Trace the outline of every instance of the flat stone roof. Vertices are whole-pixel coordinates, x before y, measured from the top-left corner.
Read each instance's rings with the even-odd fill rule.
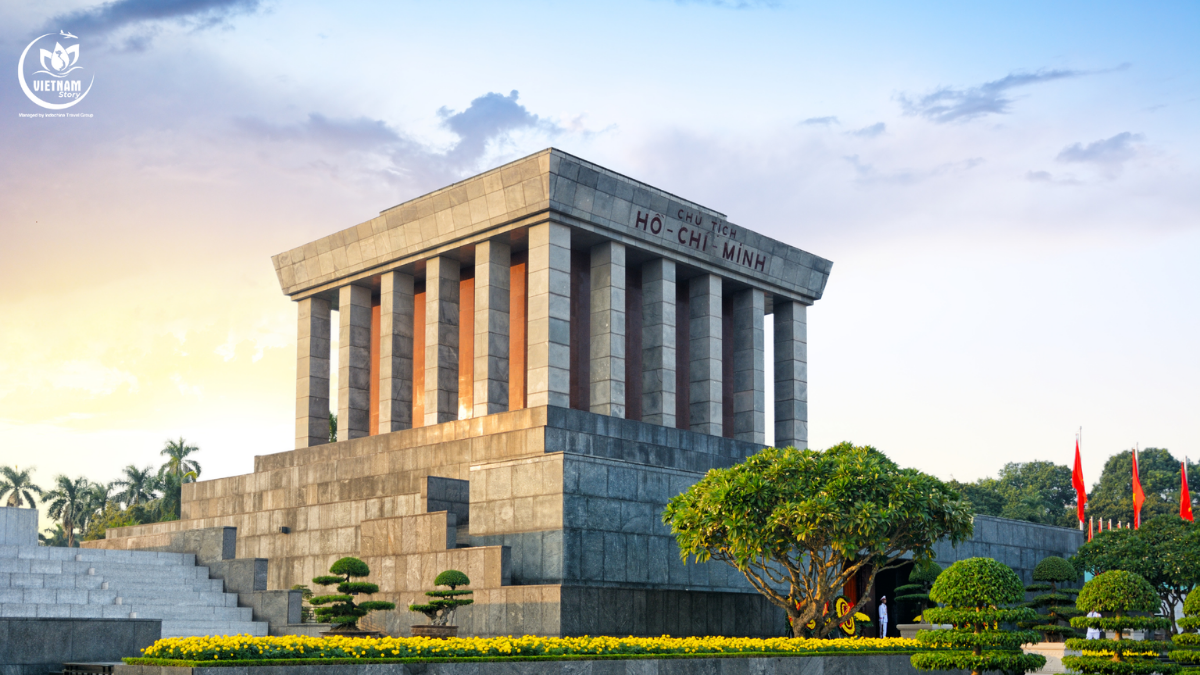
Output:
[[[378,217],[272,257],[283,293],[298,299],[395,269],[417,266],[428,257],[450,254],[484,240],[550,220],[609,239],[809,304],[821,298],[832,266],[830,261],[730,222],[724,214],[553,148],[547,149],[382,211]]]

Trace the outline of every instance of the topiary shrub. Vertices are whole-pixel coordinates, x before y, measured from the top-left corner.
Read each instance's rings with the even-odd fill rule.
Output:
[[[1188,666],[1181,671],[1181,675],[1200,675],[1200,618],[1200,586],[1190,591],[1184,602],[1184,618],[1177,621],[1179,627],[1183,632],[1172,637],[1172,641],[1175,647],[1169,654],[1172,661]]]
[[[1022,627],[1041,632],[1047,642],[1061,642],[1064,637],[1078,637],[1078,632],[1069,626],[1069,619],[1084,614],[1074,606],[1079,589],[1057,588],[1059,583],[1072,583],[1078,580],[1079,576],[1078,570],[1067,560],[1056,556],[1049,556],[1038,563],[1033,573],[1034,584],[1027,586],[1025,590],[1030,593],[1040,593],[1024,605],[1044,612],[1036,621],[1021,623]]]
[[[1101,617],[1076,617],[1070,620],[1074,628],[1092,628],[1116,632],[1116,639],[1067,639],[1067,649],[1082,651],[1082,656],[1065,656],[1062,663],[1069,668],[1087,675],[1173,675],[1179,671],[1179,665],[1158,662],[1157,657],[1172,646],[1169,642],[1124,639],[1124,632],[1131,629],[1154,630],[1170,627],[1169,619],[1144,615],[1157,611],[1160,603],[1154,588],[1142,576],[1122,570],[1111,570],[1095,577],[1085,585],[1078,597],[1077,609],[1089,613],[1095,611],[1101,613]]]
[[[457,590],[457,586],[465,586],[470,584],[469,578],[462,572],[455,570],[446,570],[438,575],[434,582],[435,586],[448,586],[450,590],[439,590],[427,591],[424,595],[434,598],[426,604],[413,604],[409,606],[410,611],[424,613],[429,619],[431,625],[443,626],[448,625],[458,607],[473,604],[473,599],[462,597],[473,594],[471,590]]]
[[[921,560],[916,562],[908,578],[909,584],[898,587],[894,591],[896,595],[895,600],[897,604],[918,605],[918,620],[923,620],[923,616],[930,603],[929,593],[933,584],[942,572],[942,567],[931,560]]]
[[[333,631],[357,631],[357,621],[372,611],[396,609],[392,602],[378,601],[369,601],[356,604],[353,597],[360,594],[373,594],[379,592],[379,587],[374,583],[352,581],[352,578],[368,577],[370,573],[367,563],[352,557],[345,557],[335,562],[330,569],[332,575],[313,578],[313,583],[323,586],[337,585],[338,594],[312,597],[309,602],[316,607],[315,614],[322,622],[333,624]]]
[[[1043,668],[1046,661],[1043,656],[1023,653],[1020,645],[1035,641],[1039,635],[1032,631],[1008,631],[999,629],[1000,624],[1031,620],[1038,615],[1028,607],[1012,607],[1023,600],[1024,588],[1018,576],[1009,567],[990,558],[971,558],[953,564],[938,576],[930,591],[930,599],[944,606],[926,610],[924,614],[927,621],[954,625],[952,629],[920,630],[916,639],[931,648],[950,650],[917,653],[911,657],[911,663],[919,671],[968,669],[975,675],[988,671],[1003,671],[1009,673],[1025,673]]]

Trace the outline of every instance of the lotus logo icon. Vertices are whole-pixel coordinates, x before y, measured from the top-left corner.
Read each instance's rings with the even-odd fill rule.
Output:
[[[89,93],[94,80],[94,75],[89,79],[85,90],[80,65],[80,47],[77,36],[65,31],[56,34],[50,33],[34,39],[23,51],[18,66],[18,77],[22,90],[31,101],[44,108],[55,110],[68,108],[77,104]],[[39,61],[27,63],[27,57],[34,47],[38,47]]]

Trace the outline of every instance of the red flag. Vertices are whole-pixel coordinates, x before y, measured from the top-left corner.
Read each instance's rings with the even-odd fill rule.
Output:
[[[1194,522],[1190,495],[1188,487],[1186,460],[1182,465],[1180,514],[1183,519]]]
[[[1094,532],[1094,517],[1089,520],[1088,535],[1088,541],[1090,542],[1093,540]]]
[[[1079,522],[1082,524],[1085,518],[1085,508],[1087,500],[1086,486],[1083,475],[1082,465],[1078,438],[1077,438],[1075,461],[1072,477],[1073,486],[1077,494],[1077,514]]]
[[[1145,495],[1141,485],[1140,480],[1137,459],[1137,454],[1136,449],[1133,453],[1133,460],[1132,467],[1134,519],[1133,524],[1135,529],[1140,528],[1140,512],[1145,500]]]

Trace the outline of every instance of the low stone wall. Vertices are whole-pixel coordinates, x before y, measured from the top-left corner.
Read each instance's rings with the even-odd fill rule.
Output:
[[[45,674],[49,671],[60,671],[64,663],[79,662],[115,662],[124,657],[139,656],[142,650],[157,641],[161,635],[162,620],[156,619],[80,619],[58,618],[0,618],[0,674],[7,675]]]
[[[237,675],[244,673],[255,675],[595,675],[914,675],[918,672],[911,666],[909,655],[846,655],[842,656],[806,656],[766,658],[709,658],[590,660],[384,664],[306,666],[269,666],[248,668],[230,667],[213,668],[209,667],[185,668],[150,666],[116,666],[115,675]]]

